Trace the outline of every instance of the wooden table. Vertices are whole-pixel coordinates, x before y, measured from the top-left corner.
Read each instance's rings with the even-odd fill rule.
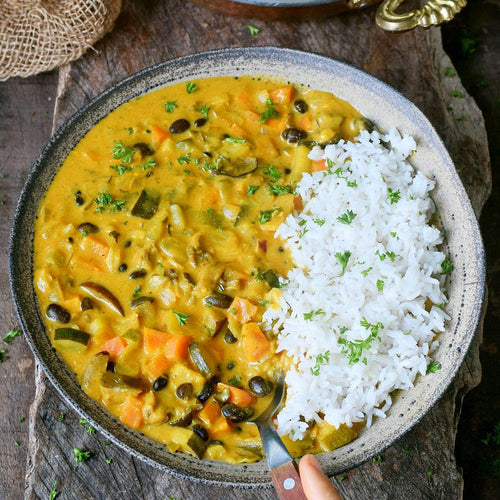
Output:
[[[443,51],[439,30],[416,31],[401,35],[386,34],[373,25],[373,10],[319,21],[266,23],[261,21],[251,22],[263,30],[258,36],[251,36],[244,20],[226,18],[180,0],[136,2],[126,1],[115,29],[81,59],[54,72],[25,80],[16,79],[0,86],[0,159],[0,194],[5,203],[1,212],[1,272],[4,279],[0,297],[0,316],[6,330],[17,325],[7,285],[7,248],[8,232],[17,197],[31,163],[50,134],[52,123],[57,126],[95,95],[113,82],[137,70],[159,61],[197,51],[228,46],[279,45],[315,51],[347,61],[377,76],[400,90],[426,113],[441,134],[459,170],[478,215],[487,197],[490,187],[489,161],[485,131],[481,115],[473,100],[465,92],[458,77],[445,76],[446,68],[453,66]],[[6,349],[11,359],[0,366],[0,400],[4,402],[0,420],[0,435],[5,446],[0,458],[0,498],[21,498],[25,461],[28,455],[25,489],[25,498],[47,498],[56,479],[62,498],[164,498],[168,495],[177,498],[276,498],[271,490],[243,492],[204,486],[168,476],[128,456],[115,446],[107,446],[102,436],[89,434],[36,367],[24,341],[18,338]],[[445,395],[415,429],[383,453],[383,463],[370,462],[333,480],[346,498],[461,498],[462,477],[456,465],[453,451],[461,400],[467,391],[480,382],[478,347],[481,337],[479,333],[457,378]],[[74,471],[73,446],[93,451],[93,458]],[[458,100],[450,96],[450,90],[461,92],[466,96]],[[63,422],[57,421],[60,414],[66,415]],[[36,371],[36,388],[32,378]]]

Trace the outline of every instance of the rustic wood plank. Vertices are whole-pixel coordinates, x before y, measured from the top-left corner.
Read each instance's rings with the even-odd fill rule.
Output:
[[[50,128],[54,106],[57,77],[57,73],[49,73],[27,80],[16,78],[0,85],[0,281],[3,285],[0,290],[0,323],[2,327],[0,334],[0,341],[10,328],[19,328],[11,299],[8,283],[8,247],[10,226],[18,196],[30,166],[50,136]],[[34,371],[34,360],[23,337],[15,339],[9,347],[2,343],[1,349],[5,348],[10,359],[0,365],[0,400],[2,404],[0,427],[0,440],[2,444],[2,451],[0,455],[0,497],[14,500],[22,497],[28,440],[28,412],[34,393],[33,375]],[[19,422],[19,418],[25,418],[25,422]]]
[[[54,125],[59,125],[92,97],[115,81],[155,62],[193,52],[228,46],[274,45],[289,46],[319,52],[353,63],[391,84],[416,103],[428,116],[441,134],[459,170],[478,214],[489,192],[490,186],[488,155],[483,121],[480,112],[464,90],[458,78],[444,77],[445,68],[452,66],[442,49],[439,30],[417,31],[396,36],[384,33],[373,25],[373,11],[354,13],[336,18],[299,23],[283,22],[251,22],[263,30],[258,37],[252,37],[245,27],[246,21],[227,18],[179,0],[166,2],[125,2],[115,30],[96,46],[98,53],[90,52],[80,60],[65,67],[61,74]],[[185,499],[218,498],[276,498],[271,490],[243,491],[204,486],[164,474],[129,456],[114,446],[105,446],[103,436],[90,436],[79,423],[76,414],[69,410],[43,376],[38,374],[36,399],[31,411],[30,466],[27,476],[26,498],[46,497],[55,479],[68,498],[164,498],[168,495]],[[384,453],[382,463],[370,462],[346,474],[343,481],[335,480],[345,499],[382,498],[461,498],[462,480],[453,455],[456,427],[463,395],[479,381],[478,334],[459,375],[447,392],[420,424]],[[93,457],[74,471],[73,446],[93,451]],[[450,90],[461,91],[466,97],[458,101],[450,96]],[[56,420],[60,412],[67,414],[64,423]],[[465,112],[469,120],[458,120]],[[114,461],[109,465],[104,461],[107,457]]]

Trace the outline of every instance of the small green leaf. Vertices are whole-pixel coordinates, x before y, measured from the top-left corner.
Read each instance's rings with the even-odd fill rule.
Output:
[[[177,106],[175,99],[174,101],[167,101],[165,104],[165,111],[168,113],[173,113],[175,109]]]
[[[191,94],[197,90],[198,89],[197,85],[193,82],[187,82],[186,85],[186,89],[189,94]]]
[[[248,29],[251,35],[254,36],[258,35],[261,31],[262,30],[252,25],[248,24],[246,26]]]
[[[181,313],[174,311],[173,312],[173,313],[177,319],[178,324],[181,326],[187,325],[186,324],[189,318],[189,315],[187,314]]]

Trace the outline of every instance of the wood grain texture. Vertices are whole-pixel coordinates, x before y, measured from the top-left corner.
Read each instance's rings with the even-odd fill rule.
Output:
[[[481,114],[462,86],[458,77],[444,77],[445,68],[453,66],[442,50],[440,30],[417,31],[396,35],[380,31],[373,23],[373,10],[328,19],[303,22],[251,22],[263,30],[253,38],[245,27],[246,20],[231,19],[179,0],[133,2],[125,1],[114,31],[95,46],[96,50],[61,70],[54,126],[58,126],[91,98],[117,80],[147,66],[166,59],[198,51],[231,46],[269,45],[286,46],[319,52],[346,61],[364,69],[394,86],[419,106],[437,128],[457,166],[478,215],[490,191],[490,176],[486,136]],[[37,393],[30,417],[30,464],[26,480],[26,498],[46,498],[55,480],[66,498],[125,499],[164,499],[167,495],[184,499],[269,499],[277,497],[272,490],[241,491],[202,485],[167,475],[129,456],[114,446],[106,446],[102,436],[88,434],[75,413],[68,409],[40,372],[37,379]],[[481,380],[478,353],[479,331],[460,373],[445,395],[417,426],[383,454],[381,463],[369,462],[334,480],[345,499],[442,498],[461,498],[462,480],[454,459],[454,442],[462,397]],[[74,446],[92,451],[91,459],[74,470]],[[463,98],[450,97],[450,89],[464,94]],[[58,422],[57,417],[61,412],[67,415],[63,422]]]
[[[270,472],[277,495],[280,500],[307,500],[303,489],[301,480],[298,469],[298,465],[293,461],[291,461],[273,469]]]
[[[16,78],[0,85],[0,282],[2,286],[0,290],[0,341],[10,328],[19,328],[11,299],[8,283],[8,250],[10,226],[17,199],[29,168],[50,136],[50,132],[55,98],[57,74],[49,73],[27,80]],[[0,424],[0,439],[2,446],[0,457],[0,497],[14,500],[22,498],[28,439],[28,412],[35,390],[33,382],[34,368],[34,361],[29,348],[23,338],[19,336],[8,347],[2,343],[0,349],[6,349],[9,359],[0,365],[0,400],[2,404]],[[8,491],[14,492],[7,497],[1,494]],[[22,418],[26,419],[22,422],[18,421]]]

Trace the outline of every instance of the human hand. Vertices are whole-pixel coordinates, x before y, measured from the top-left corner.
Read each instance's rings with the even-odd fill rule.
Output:
[[[299,471],[302,483],[302,486],[308,500],[343,500],[328,478],[323,472],[316,458],[312,455],[308,454],[301,458],[299,465]]]

